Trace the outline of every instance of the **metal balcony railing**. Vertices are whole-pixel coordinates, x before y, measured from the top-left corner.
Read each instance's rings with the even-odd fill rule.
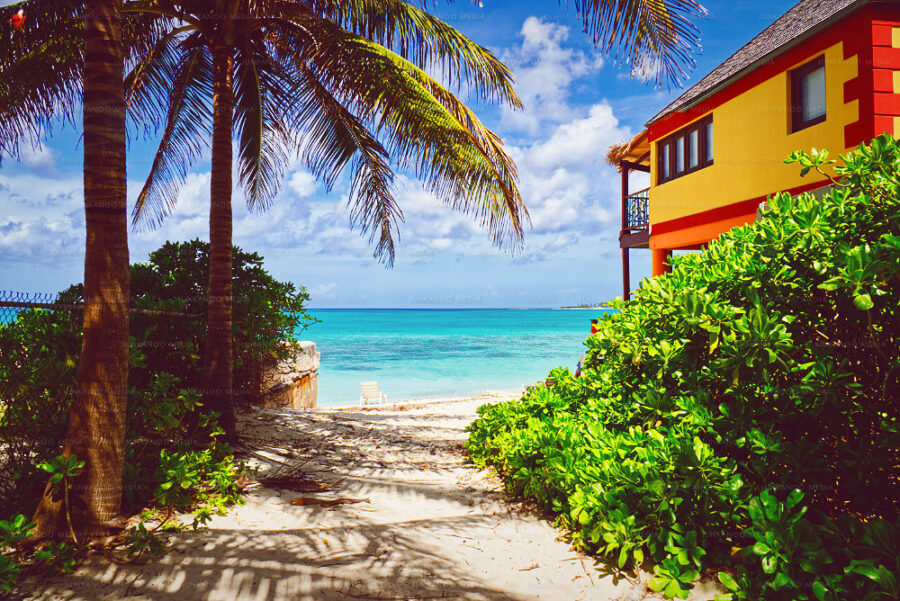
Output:
[[[649,226],[649,188],[631,194],[626,197],[626,221],[623,230],[646,230]]]

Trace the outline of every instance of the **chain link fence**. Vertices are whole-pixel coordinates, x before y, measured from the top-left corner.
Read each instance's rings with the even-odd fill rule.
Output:
[[[0,290],[0,323],[9,323],[14,322],[20,310],[33,308],[74,311],[82,306],[78,303],[59,303],[59,294],[38,292],[32,293],[4,290]]]
[[[73,321],[76,317],[74,313],[83,310],[84,306],[81,301],[71,302],[61,301],[58,293],[32,292],[34,293],[4,290],[0,290],[0,324],[14,322],[19,311],[26,309],[38,309],[61,310],[73,312]],[[192,318],[203,317],[198,314],[166,311],[142,309],[133,307],[128,310],[134,314]]]

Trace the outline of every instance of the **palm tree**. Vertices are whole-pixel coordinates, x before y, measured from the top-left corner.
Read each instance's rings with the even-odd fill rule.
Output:
[[[278,192],[282,172],[293,154],[304,153],[307,165],[331,185],[347,164],[351,165],[353,220],[377,239],[375,255],[390,263],[393,259],[395,226],[402,216],[391,190],[394,174],[388,159],[391,153],[426,179],[434,192],[458,209],[477,214],[498,242],[520,239],[527,215],[516,188],[515,169],[496,136],[483,127],[470,111],[412,61],[334,23],[334,10],[315,10],[306,3],[198,0],[190,2],[128,2],[126,11],[149,12],[168,18],[172,28],[128,76],[131,105],[139,117],[151,122],[165,122],[161,143],[146,184],[135,205],[135,218],[159,222],[174,205],[180,181],[211,132],[212,142],[208,334],[204,356],[204,381],[208,406],[221,413],[224,430],[233,435],[231,340],[232,131],[239,137],[239,173],[250,207],[265,208]],[[457,76],[466,68],[472,86],[518,107],[508,71],[494,56],[421,10],[399,2],[412,33],[401,33],[405,53],[423,63],[426,54],[448,60],[452,51],[462,55],[462,66],[450,72]],[[228,16],[224,20],[203,18],[211,13]]]
[[[134,220],[156,225],[174,206],[180,184],[200,150],[212,139],[208,336],[203,359],[207,405],[221,413],[225,432],[234,435],[231,359],[231,132],[239,138],[239,174],[250,208],[265,208],[278,192],[281,176],[293,152],[302,152],[309,167],[330,186],[350,164],[352,221],[375,242],[375,256],[390,264],[394,257],[394,235],[402,214],[393,195],[391,157],[424,180],[433,193],[455,209],[476,216],[497,244],[520,243],[527,213],[517,188],[515,167],[499,140],[468,108],[424,70],[439,63],[453,83],[468,85],[485,99],[520,107],[509,71],[491,53],[425,11],[399,0],[363,1],[150,0],[129,2],[125,11],[160,15],[171,27],[127,78],[131,106],[146,123],[165,122],[161,143],[147,181],[135,205]],[[631,0],[580,7],[587,28],[608,51],[624,38],[631,65],[640,66],[649,57],[659,57],[657,73],[674,78],[690,59],[691,29],[684,13],[700,8],[691,1],[676,0],[667,4]]]
[[[123,77],[124,63],[119,11],[122,0],[85,0],[83,9],[70,3],[37,3],[26,8],[35,27],[21,38],[4,36],[5,49],[15,59],[0,73],[0,114],[4,115],[0,148],[15,152],[20,141],[38,136],[41,128],[58,111],[71,116],[71,105],[65,105],[77,95],[77,74],[83,64],[84,193],[86,228],[83,340],[81,357],[62,454],[76,456],[87,463],[72,485],[66,508],[49,485],[35,515],[36,538],[65,538],[69,531],[67,521],[76,526],[79,533],[89,537],[105,535],[118,528],[121,501],[127,395],[129,274],[125,156],[126,135]],[[74,32],[56,37],[51,34],[57,22],[41,20],[52,17],[65,21]],[[78,21],[83,13],[83,29]]]
[[[7,9],[25,9],[29,23],[21,34],[0,23],[0,153],[15,156],[22,141],[34,142],[54,117],[73,118],[84,76],[85,198],[87,237],[85,269],[86,304],[82,358],[64,452],[88,460],[74,502],[80,532],[97,533],[113,527],[121,497],[122,435],[126,384],[128,271],[127,234],[124,226],[125,136],[122,95],[123,53],[138,60],[128,80],[136,116],[165,115],[163,140],[136,212],[162,218],[171,207],[188,166],[211,138],[214,154],[210,236],[216,238],[215,267],[210,269],[210,337],[224,345],[208,344],[207,380],[230,390],[230,335],[231,131],[238,131],[240,176],[251,206],[262,209],[273,199],[291,150],[301,149],[309,167],[330,186],[350,164],[352,220],[375,244],[375,255],[389,263],[393,260],[395,226],[403,218],[392,194],[393,171],[388,157],[420,176],[437,196],[485,224],[496,243],[519,243],[527,214],[517,193],[515,170],[497,138],[455,96],[428,76],[424,69],[438,62],[455,82],[467,82],[484,97],[517,106],[508,71],[492,56],[425,12],[399,0],[220,0],[128,2],[128,10],[144,16],[119,23],[121,0],[28,0]],[[679,81],[698,39],[689,18],[704,12],[693,0],[601,0],[576,4],[586,30],[603,50],[620,52],[633,69],[654,74],[660,81]],[[61,509],[48,495],[37,511],[39,533],[60,535]],[[226,392],[217,407],[230,408]],[[254,19],[255,27],[245,26],[243,17]]]

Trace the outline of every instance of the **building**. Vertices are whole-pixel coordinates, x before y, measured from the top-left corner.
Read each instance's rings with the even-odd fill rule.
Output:
[[[607,158],[622,172],[622,224],[620,236],[625,299],[629,292],[629,250],[648,247],[652,254],[652,275],[665,273],[672,250],[695,250],[733,227],[755,221],[760,203],[779,190],[794,194],[823,188],[829,181],[813,173],[801,179],[798,167],[782,162],[794,149],[827,148],[834,157],[884,132],[900,132],[900,0],[802,0],[647,122],[647,128],[632,140],[611,148]],[[630,171],[649,171],[651,186],[646,190],[631,192],[627,186]]]

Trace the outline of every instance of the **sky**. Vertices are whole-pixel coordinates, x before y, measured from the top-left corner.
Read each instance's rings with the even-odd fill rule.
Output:
[[[495,53],[512,69],[525,110],[517,111],[471,102],[480,119],[501,137],[519,169],[521,194],[532,218],[520,252],[513,254],[492,246],[484,228],[436,201],[410,174],[399,174],[396,194],[404,214],[394,267],[388,269],[372,257],[373,247],[349,223],[346,180],[339,181],[329,192],[298,162],[286,172],[280,194],[267,213],[249,213],[239,190],[234,193],[234,244],[261,254],[274,277],[307,287],[313,308],[379,307],[436,308],[552,307],[605,301],[621,294],[621,258],[617,240],[620,221],[620,176],[605,160],[607,148],[642,131],[644,122],[684,90],[633,80],[627,67],[596,51],[580,28],[575,11],[552,1],[483,0],[483,7],[459,0],[451,4],[438,3],[432,12]],[[39,148],[24,147],[20,161],[4,159],[0,167],[0,290],[55,292],[83,279],[84,227],[80,130],[70,125],[50,130]],[[793,5],[775,0],[709,0],[703,4],[710,14],[698,22],[703,46],[686,86],[698,80]],[[154,231],[129,231],[131,262],[142,261],[166,240],[208,239],[209,155],[192,166],[175,211]],[[134,139],[129,146],[127,171],[130,207],[147,176],[157,142],[153,139]],[[649,274],[649,250],[631,251],[632,287]],[[640,174],[632,179],[632,190],[647,187]]]

